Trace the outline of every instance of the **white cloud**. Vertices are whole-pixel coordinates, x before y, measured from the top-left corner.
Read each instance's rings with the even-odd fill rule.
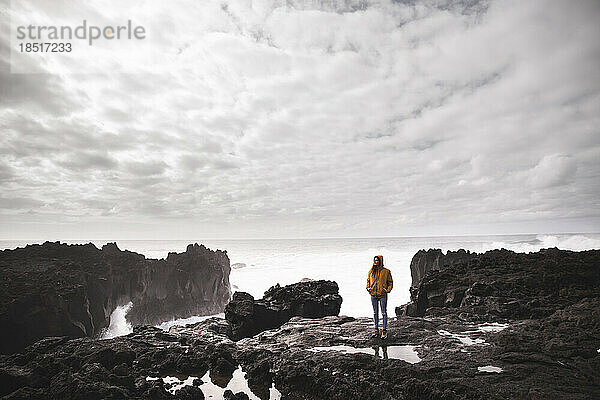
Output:
[[[544,157],[530,172],[529,178],[533,187],[540,188],[546,188],[570,183],[576,171],[577,167],[575,162],[571,157],[560,154],[552,154]]]

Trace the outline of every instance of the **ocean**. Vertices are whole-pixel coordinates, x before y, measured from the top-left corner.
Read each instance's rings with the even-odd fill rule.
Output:
[[[189,243],[200,243],[213,250],[226,250],[232,265],[230,280],[233,291],[245,291],[259,299],[268,288],[278,283],[284,285],[298,282],[304,278],[333,280],[337,282],[343,301],[339,314],[359,317],[372,315],[370,299],[365,289],[367,274],[374,255],[383,254],[385,266],[391,270],[394,282],[394,287],[388,298],[388,316],[395,316],[394,308],[408,302],[410,297],[409,290],[411,283],[410,262],[414,254],[420,249],[439,248],[445,251],[462,249],[478,252],[502,248],[523,252],[534,252],[543,248],[556,247],[567,250],[600,249],[600,234],[584,234],[468,236],[420,237],[294,239],[203,240],[115,240],[120,248],[140,253],[149,258],[165,258],[169,252],[183,252]],[[12,249],[40,241],[0,240],[0,249]],[[63,241],[68,244],[93,242],[99,248],[109,241],[103,240]],[[179,321],[165,321],[164,328],[183,322],[194,322],[204,318],[197,317]],[[125,333],[131,328],[112,326],[113,331]],[[117,312],[123,325],[125,312],[123,307]]]

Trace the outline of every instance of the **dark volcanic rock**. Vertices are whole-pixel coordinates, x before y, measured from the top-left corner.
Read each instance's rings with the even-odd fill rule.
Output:
[[[408,400],[525,399],[596,399],[600,393],[600,358],[597,354],[600,299],[586,299],[540,320],[519,320],[491,330],[484,325],[467,323],[451,317],[390,318],[387,341],[370,339],[372,321],[368,318],[333,316],[318,318],[294,317],[280,327],[234,342],[218,332],[225,321],[215,318],[185,327],[173,327],[167,334],[155,328],[141,327],[128,336],[99,341],[88,338],[74,339],[44,339],[18,354],[0,357],[0,397],[17,398],[85,399],[90,398],[200,398],[199,391],[191,388],[170,394],[161,380],[148,381],[147,377],[177,376],[182,380],[190,376],[203,377],[207,371],[214,385],[225,387],[231,378],[231,368],[241,367],[254,394],[263,399],[269,399],[269,389],[274,384],[284,399],[404,399]],[[502,369],[499,373],[479,370],[489,365]],[[359,353],[343,352],[342,345]],[[233,398],[245,398],[244,394],[236,393]]]
[[[213,251],[202,245],[190,244],[184,253],[169,253],[165,260],[158,260],[154,272],[149,281],[144,282],[145,286],[143,293],[132,300],[134,305],[127,315],[127,319],[135,325],[148,324],[154,324],[174,318],[184,318],[196,315],[210,315],[223,312],[224,306],[231,300],[231,292],[229,280],[230,269],[229,260],[225,251]]]
[[[444,255],[441,249],[431,249],[427,250],[419,250],[412,258],[410,267],[412,282],[411,287],[417,287],[427,272],[434,270],[441,270],[450,265],[471,258],[471,253],[462,249],[455,252],[449,251]]]
[[[455,314],[466,319],[488,321],[508,319],[540,318],[548,316],[556,310],[575,303],[584,298],[595,298],[600,296],[600,250],[577,252],[554,249],[545,249],[535,253],[517,253],[503,249],[490,251],[482,254],[464,252],[461,257],[444,261],[444,267],[440,270],[425,265],[426,274],[417,286],[411,289],[411,303],[396,308],[396,314],[414,316]],[[429,258],[434,264],[439,265],[439,259]],[[413,264],[423,266],[413,259]]]
[[[205,347],[201,346],[192,347],[179,343],[166,340],[163,332],[155,328],[136,329],[131,335],[110,340],[99,340],[84,338],[67,340],[50,338],[44,339],[27,348],[23,353],[1,358],[0,367],[0,378],[11,386],[0,385],[0,397],[11,393],[11,398],[27,398],[80,399],[174,398],[165,389],[162,380],[146,381],[147,376],[158,376],[162,373],[185,375],[205,373],[210,368],[204,356]],[[181,393],[182,398],[203,398],[193,388]]]
[[[197,244],[188,246],[186,252],[179,254],[172,253],[164,260],[147,259],[142,255],[127,251],[120,251],[115,243],[104,245],[101,251],[92,244],[74,245],[47,242],[42,245],[31,245],[13,250],[0,251],[0,353],[9,353],[20,350],[28,344],[47,336],[90,337],[96,335],[109,324],[110,315],[116,306],[133,301],[133,307],[126,317],[134,324],[154,324],[176,317],[220,313],[230,298],[229,278],[230,268],[226,252],[210,250]]]
[[[259,332],[280,326],[294,316],[300,316],[314,318],[339,314],[342,301],[337,283],[332,281],[314,281],[302,282],[282,287],[278,284],[265,291],[263,299],[255,300],[250,294],[243,292],[235,292],[232,301],[225,307],[225,316],[231,327],[231,333],[234,340],[252,336]]]
[[[226,390],[223,396],[224,400],[249,400],[249,399],[248,395],[242,392],[239,392],[235,394],[230,390]]]
[[[28,347],[19,354],[0,355],[0,397],[8,399],[61,399],[116,398],[143,399],[202,398],[203,381],[171,393],[172,387],[158,377],[175,376],[181,381],[191,377],[210,379],[214,385],[225,389],[236,371],[242,370],[253,393],[264,400],[275,387],[285,399],[299,400],[338,399],[460,400],[543,399],[586,400],[600,398],[600,297],[597,292],[598,251],[568,252],[547,250],[526,255],[503,251],[476,255],[465,264],[460,263],[426,275],[422,283],[437,281],[432,299],[465,286],[465,295],[483,299],[497,298],[505,289],[533,307],[534,313],[514,314],[502,323],[480,323],[487,318],[471,309],[471,304],[428,308],[426,317],[396,317],[389,320],[387,341],[371,339],[372,319],[337,316],[310,318],[295,316],[280,326],[237,341],[230,340],[231,328],[226,320],[215,318],[184,327],[173,327],[167,333],[152,327],[136,327],[131,335],[108,340],[47,338]],[[305,291],[293,288],[287,293],[276,287],[265,294],[266,304],[281,304],[290,294]],[[234,303],[242,310],[250,310],[256,303],[248,294],[238,293]],[[228,391],[223,397],[246,398],[247,393]],[[537,293],[544,297],[544,304],[534,303]],[[552,267],[552,259],[561,265]],[[446,280],[436,281],[441,274]]]

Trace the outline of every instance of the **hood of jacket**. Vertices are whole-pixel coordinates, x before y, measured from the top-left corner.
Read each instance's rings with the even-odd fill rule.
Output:
[[[384,266],[384,262],[383,257],[382,255],[376,255],[375,258],[376,256],[379,260],[379,267],[383,267]],[[374,264],[373,267],[375,267]]]

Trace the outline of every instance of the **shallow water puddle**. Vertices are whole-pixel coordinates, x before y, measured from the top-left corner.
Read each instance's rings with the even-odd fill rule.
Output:
[[[172,384],[172,386],[166,390],[172,394],[186,386],[192,386],[194,379],[199,378],[195,376],[188,376],[187,378],[183,379],[173,376],[168,376],[161,378],[165,384]],[[147,377],[146,380],[151,381],[161,379],[158,377]]]
[[[361,353],[373,355],[379,358],[388,359],[399,359],[412,364],[422,361],[415,350],[417,346],[405,345],[383,346],[377,346],[369,348],[360,348],[344,345],[335,345],[337,346],[319,347],[313,347],[306,350],[314,352],[325,351],[336,351],[348,354]]]
[[[480,336],[485,333],[499,332],[507,328],[510,324],[494,323],[484,323],[476,326],[476,330],[470,330],[464,331],[460,333],[452,333],[446,330],[438,330],[437,333],[441,335],[451,337],[460,341],[464,345],[471,346],[480,344],[485,345],[489,344],[485,342],[485,340],[476,336]]]
[[[202,391],[206,399],[222,399],[226,390],[230,390],[234,393],[243,392],[252,400],[262,400],[252,392],[249,387],[243,371],[238,367],[231,377],[213,377],[217,384],[214,383],[210,375],[210,371],[208,371],[201,377],[202,383],[199,387]],[[165,384],[173,384],[168,390],[172,395],[184,387],[193,385],[194,379],[200,378],[196,376],[181,377],[171,376],[166,376],[161,378]],[[281,399],[281,394],[272,384],[269,390],[269,400],[277,400]],[[147,377],[146,380],[149,381],[161,379],[158,377]]]
[[[477,326],[477,330],[483,332],[497,332],[501,331],[505,329],[509,326],[509,324],[495,323],[484,323]]]
[[[478,372],[499,373],[503,371],[503,369],[502,368],[493,366],[492,365],[488,365],[486,366],[482,366],[478,367]]]
[[[437,333],[441,335],[451,337],[459,340],[462,344],[470,346],[471,345],[481,344],[485,344],[485,340],[478,338],[473,339],[466,334],[454,334],[449,332],[445,330],[438,330]]]

